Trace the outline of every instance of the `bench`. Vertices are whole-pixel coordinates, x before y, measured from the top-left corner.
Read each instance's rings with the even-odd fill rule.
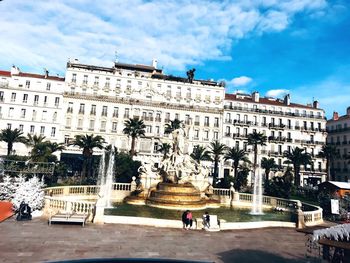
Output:
[[[48,222],[50,226],[52,222],[57,223],[81,223],[83,228],[85,225],[89,215],[87,214],[66,213],[57,213],[51,216],[50,217]]]
[[[217,215],[210,215],[210,226],[209,228],[205,227],[203,220],[203,218],[196,218],[196,228],[199,229],[204,229],[202,230],[213,232],[220,231],[220,223],[218,219]]]

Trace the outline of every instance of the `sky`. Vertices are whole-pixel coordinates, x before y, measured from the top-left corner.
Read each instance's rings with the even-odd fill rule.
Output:
[[[2,0],[0,4],[0,69],[9,70],[12,65],[16,65],[24,72],[43,73],[45,67],[53,74],[65,75],[66,62],[70,58],[78,58],[81,63],[105,66],[112,66],[117,56],[119,62],[141,64],[150,64],[153,58],[157,59],[159,68],[163,68],[165,73],[185,77],[188,69],[196,68],[195,78],[226,81],[226,93],[259,91],[261,95],[282,98],[285,94],[289,93],[293,102],[305,104],[317,99],[329,118],[335,110],[344,115],[350,101],[350,0],[243,0],[230,1],[208,0],[204,1],[178,0],[101,0],[97,1],[77,0]]]

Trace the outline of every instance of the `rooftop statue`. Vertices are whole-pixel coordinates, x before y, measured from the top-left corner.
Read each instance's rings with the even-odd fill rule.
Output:
[[[189,83],[193,83],[194,78],[194,74],[195,70],[194,68],[190,70],[189,70],[186,72],[188,80]]]

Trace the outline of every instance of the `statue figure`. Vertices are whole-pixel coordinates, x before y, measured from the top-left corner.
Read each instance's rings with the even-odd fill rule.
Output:
[[[173,154],[177,155],[181,155],[184,153],[185,141],[185,136],[186,136],[185,132],[183,128],[178,128],[180,129],[177,129],[172,132],[172,136],[174,147],[174,152]]]
[[[188,80],[189,83],[193,83],[194,78],[194,74],[195,70],[194,68],[190,70],[189,70],[186,72]]]

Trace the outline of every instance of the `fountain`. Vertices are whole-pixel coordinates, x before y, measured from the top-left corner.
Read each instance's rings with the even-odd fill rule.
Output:
[[[254,183],[253,198],[252,209],[250,214],[253,215],[262,215],[264,214],[262,211],[262,197],[263,199],[262,192],[262,181],[261,174],[259,171],[256,175],[256,169],[254,172]]]
[[[210,207],[217,208],[221,206],[218,201],[210,199],[206,195],[211,186],[209,183],[209,169],[193,160],[188,154],[184,152],[185,138],[186,138],[184,129],[180,128],[173,131],[171,135],[173,142],[173,148],[172,152],[168,158],[163,159],[157,168],[151,161],[144,161],[139,170],[142,187],[142,192],[136,196],[128,197],[125,201],[130,204],[145,204],[149,206],[167,209],[185,209],[198,210]]]
[[[112,207],[111,202],[112,187],[113,181],[114,169],[114,165],[115,153],[113,147],[111,147],[111,150],[109,156],[109,160],[107,165],[107,169],[106,170],[105,157],[105,152],[102,154],[99,166],[98,183],[100,187],[99,196],[102,201],[100,203],[104,203],[106,207]]]

